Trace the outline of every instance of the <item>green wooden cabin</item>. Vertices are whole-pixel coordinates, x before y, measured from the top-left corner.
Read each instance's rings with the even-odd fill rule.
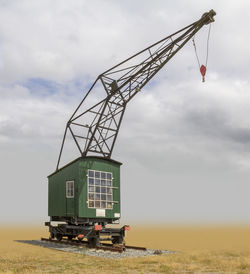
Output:
[[[120,169],[121,163],[110,159],[92,156],[88,156],[86,157],[81,157],[68,164],[52,174],[48,176],[48,214],[52,221],[65,221],[69,223],[79,223],[100,222],[112,223],[120,218]]]

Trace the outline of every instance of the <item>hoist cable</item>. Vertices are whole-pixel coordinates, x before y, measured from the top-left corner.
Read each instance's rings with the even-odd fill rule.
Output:
[[[208,58],[209,50],[209,45],[210,35],[211,25],[210,23],[209,28],[207,40],[207,46],[206,55],[206,59],[205,66],[207,67]],[[195,52],[195,53],[197,60],[199,68],[200,68],[201,64],[200,66],[200,61],[198,55],[196,46],[194,38],[195,37],[195,35],[192,39],[193,44]]]
[[[205,67],[204,65],[200,65],[199,56],[198,58],[197,50],[194,38],[195,37],[194,35],[192,39],[195,52],[195,53],[197,60],[200,72],[201,72],[202,77],[202,81],[205,82],[205,77],[207,66],[209,50],[209,43],[210,35],[211,25],[210,23],[209,27],[207,39],[207,45],[206,54]]]
[[[210,36],[211,24],[209,24],[209,28],[207,42],[207,51],[206,58],[206,62],[205,66],[207,67],[208,58],[209,48],[209,42]]]
[[[199,70],[200,68],[200,63],[199,58],[197,52],[195,41],[193,36],[192,40],[195,52],[195,54],[197,59]]]

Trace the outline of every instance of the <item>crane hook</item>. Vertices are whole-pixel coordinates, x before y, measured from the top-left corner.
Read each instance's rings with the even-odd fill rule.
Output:
[[[202,82],[205,82],[206,66],[202,65],[200,68],[200,70],[202,77]]]

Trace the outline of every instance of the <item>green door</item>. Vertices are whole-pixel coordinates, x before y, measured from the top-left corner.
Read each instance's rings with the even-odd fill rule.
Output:
[[[74,189],[75,189],[74,183],[76,182],[72,181],[66,181],[66,216],[74,216],[75,214],[75,193]]]

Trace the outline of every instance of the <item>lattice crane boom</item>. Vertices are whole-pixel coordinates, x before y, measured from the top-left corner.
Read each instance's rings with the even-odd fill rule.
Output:
[[[99,75],[67,123],[60,152],[56,169],[58,169],[64,145],[67,132],[70,132],[82,157],[86,156],[90,154],[100,155],[105,158],[110,158],[112,153],[127,104],[154,76],[199,30],[205,25],[214,21],[213,17],[217,14],[212,10],[206,13],[197,21],[155,43]],[[98,102],[93,102],[87,103],[90,93],[92,93],[96,88],[96,94],[99,94],[100,89],[104,89],[106,95],[102,98],[97,98]]]

